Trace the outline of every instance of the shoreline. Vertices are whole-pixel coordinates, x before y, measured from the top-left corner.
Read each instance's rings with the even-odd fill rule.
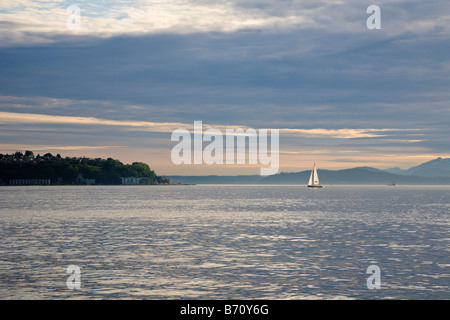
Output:
[[[209,187],[214,186],[241,186],[264,187],[307,187],[307,184],[248,184],[240,183],[231,184],[233,183],[215,184],[183,184],[164,184],[142,185],[112,185],[108,184],[100,185],[84,185],[68,184],[64,185],[62,184],[58,185],[54,184],[52,185],[0,185],[0,187],[147,187],[162,186],[166,187],[175,186],[205,186]],[[444,185],[434,184],[408,184],[393,186],[388,185],[384,184],[336,184],[328,185],[324,184],[323,186],[327,188],[340,187],[388,187],[393,189],[406,187],[450,187],[448,184]]]

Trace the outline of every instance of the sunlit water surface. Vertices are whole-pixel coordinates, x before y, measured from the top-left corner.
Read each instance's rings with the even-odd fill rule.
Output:
[[[303,186],[116,186],[0,187],[0,299],[341,299],[450,299],[450,235],[449,231],[450,191],[449,187],[330,186],[320,190],[311,190]],[[79,265],[81,272],[81,290],[68,290],[66,269],[70,265]],[[381,272],[381,289],[368,290],[366,270],[371,265],[379,265]]]

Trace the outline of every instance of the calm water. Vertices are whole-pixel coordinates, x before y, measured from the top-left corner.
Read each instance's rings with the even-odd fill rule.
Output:
[[[277,299],[450,299],[450,187],[366,187],[330,186],[322,190],[311,190],[302,186],[102,186],[68,187],[0,187],[0,299]],[[81,270],[81,290],[68,290],[66,268],[70,265],[78,265]],[[374,264],[381,268],[381,290],[369,290],[366,283],[368,266]]]

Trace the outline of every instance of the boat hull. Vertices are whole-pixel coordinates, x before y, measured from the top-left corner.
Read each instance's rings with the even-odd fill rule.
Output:
[[[308,188],[323,188],[323,186],[321,185],[308,185]]]

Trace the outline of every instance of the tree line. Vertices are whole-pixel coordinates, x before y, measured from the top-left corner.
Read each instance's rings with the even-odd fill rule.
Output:
[[[81,173],[84,178],[95,179],[95,184],[113,185],[117,184],[121,184],[121,177],[128,177],[147,178],[148,184],[155,184],[159,183],[161,179],[147,164],[140,162],[134,162],[130,165],[111,158],[106,159],[74,158],[63,158],[58,154],[56,157],[49,153],[42,156],[35,157],[31,151],[26,151],[25,154],[17,152],[12,155],[0,155],[0,178],[5,184],[11,179],[51,179],[51,184],[74,184]]]

